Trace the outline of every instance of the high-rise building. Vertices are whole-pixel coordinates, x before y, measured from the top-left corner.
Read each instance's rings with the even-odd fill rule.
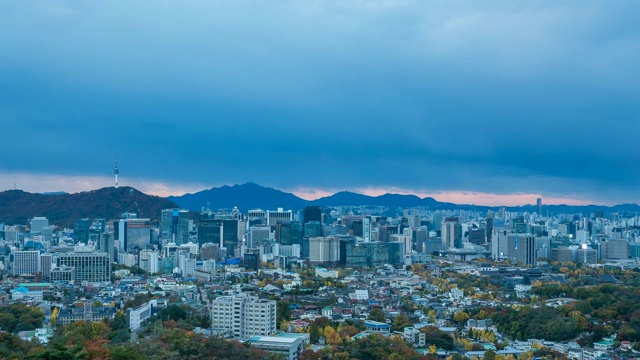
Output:
[[[266,215],[266,217],[267,225],[271,226],[275,226],[278,221],[292,221],[293,219],[291,210],[286,210],[286,212],[283,208],[279,208],[275,211],[267,210]]]
[[[309,259],[312,264],[319,264],[334,265],[339,262],[339,240],[335,237],[317,237],[309,239]]]
[[[450,248],[462,248],[462,227],[457,217],[449,217],[444,219],[441,225],[441,233],[442,249],[446,250]]]
[[[271,227],[262,225],[258,226],[251,226],[249,230],[249,235],[247,247],[250,248],[254,248],[260,245],[263,241],[271,239]]]
[[[13,269],[12,273],[14,276],[19,275],[30,275],[39,273],[41,270],[40,256],[41,256],[40,252],[36,250],[32,251],[15,251],[13,254]]]
[[[152,250],[146,249],[139,252],[139,267],[145,271],[150,274],[154,274],[160,272],[159,263],[159,252]]]
[[[536,258],[535,236],[528,234],[508,234],[507,256],[513,263],[521,263],[525,265],[531,265],[535,264]]]
[[[205,219],[201,218],[198,223],[198,243],[201,245],[207,243],[212,243],[221,246],[222,242],[222,220],[218,219]]]
[[[189,213],[187,210],[177,209],[163,209],[161,212],[161,230],[160,235],[162,240],[166,243],[170,242],[179,245],[188,242],[189,234]]]
[[[304,236],[309,237],[322,237],[323,235],[323,225],[319,222],[307,222],[304,226]]]
[[[629,259],[629,243],[625,240],[610,240],[608,241],[604,241],[600,243],[600,258],[604,260],[615,259]]]
[[[476,245],[483,245],[485,242],[486,237],[484,228],[479,228],[474,226],[474,227],[468,230],[468,234],[469,242]]]
[[[255,336],[265,336],[273,334],[276,330],[276,301],[272,300],[261,299],[243,294],[238,294],[231,296],[224,296],[214,299],[211,303],[211,316],[213,328],[224,329],[228,331],[231,337],[238,339],[249,339]]]
[[[45,253],[40,255],[40,266],[42,274],[44,278],[49,278],[51,269],[52,269],[53,265],[53,259],[52,254],[48,253]]]
[[[304,224],[311,222],[317,222],[321,223],[322,221],[322,209],[318,206],[306,206],[304,209],[303,214],[303,218]]]
[[[249,249],[244,253],[243,260],[243,267],[248,270],[253,271],[257,271],[259,270],[260,260],[260,254],[258,249]]]
[[[291,245],[295,244],[302,245],[302,227],[300,223],[296,221],[281,221],[276,224],[276,229],[275,236],[276,242],[282,245]]]
[[[30,226],[29,230],[31,234],[37,233],[41,233],[42,229],[49,226],[49,222],[47,218],[45,217],[35,217],[30,220]]]
[[[492,235],[491,242],[492,258],[497,260],[498,259],[502,259],[507,258],[508,252],[508,235],[512,233],[512,231],[503,229],[494,229]]]
[[[91,223],[89,218],[77,219],[74,229],[73,236],[75,243],[88,243],[89,237],[89,231]]]
[[[151,228],[150,219],[129,218],[131,217],[114,221],[114,239],[118,241],[119,247],[119,251],[122,252],[137,251],[148,248],[151,242]]]
[[[57,267],[71,267],[75,268],[75,282],[79,284],[84,281],[89,282],[109,282],[111,275],[111,262],[108,254],[90,251],[84,252],[61,253],[57,255]]]
[[[542,215],[542,198],[537,198],[537,213],[540,215]]]
[[[234,254],[235,249],[238,247],[239,241],[240,228],[240,224],[238,220],[223,220],[222,244],[227,250],[230,254]]]
[[[365,243],[367,249],[368,265],[371,267],[381,266],[389,263],[389,248],[388,243],[380,242],[373,242],[369,243]]]

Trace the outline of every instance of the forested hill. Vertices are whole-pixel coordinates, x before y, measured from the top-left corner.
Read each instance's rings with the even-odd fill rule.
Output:
[[[11,224],[28,224],[29,220],[36,216],[43,216],[49,219],[50,224],[61,226],[74,226],[77,219],[86,218],[94,219],[95,218],[118,219],[123,212],[136,212],[141,217],[151,218],[153,220],[159,219],[161,209],[177,207],[172,201],[156,196],[148,195],[130,187],[107,187],[96,190],[70,194],[62,193],[46,194],[30,193],[19,190],[11,190],[0,192],[0,223]]]

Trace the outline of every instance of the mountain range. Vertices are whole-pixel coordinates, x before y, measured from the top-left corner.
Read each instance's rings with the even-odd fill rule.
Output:
[[[296,211],[308,205],[314,205],[322,207],[337,206],[380,206],[388,208],[393,213],[398,208],[426,207],[432,210],[473,210],[483,212],[490,210],[497,210],[497,207],[479,206],[471,204],[456,204],[438,201],[430,197],[421,198],[414,195],[388,194],[377,196],[371,196],[345,191],[311,201],[303,199],[293,194],[251,183],[239,185],[216,187],[195,193],[165,198],[145,194],[131,187],[109,187],[91,191],[69,194],[60,192],[40,194],[14,190],[0,191],[0,223],[11,224],[28,224],[28,220],[36,216],[46,216],[51,224],[62,226],[74,226],[76,220],[82,218],[95,218],[118,219],[123,212],[136,212],[139,216],[159,220],[161,209],[179,207],[197,212],[207,207],[212,210],[237,208],[244,212],[251,209],[274,209],[280,207]],[[636,204],[622,204],[610,207],[598,205],[577,206],[571,205],[543,205],[544,214],[573,213],[589,214],[596,211],[640,213],[640,207]],[[533,212],[537,210],[534,204],[506,208],[510,211]]]
[[[482,206],[470,204],[457,204],[445,202],[440,202],[431,197],[421,198],[415,195],[385,194],[378,196],[371,196],[345,191],[311,201],[303,199],[293,194],[249,182],[241,185],[216,187],[191,194],[169,197],[168,199],[184,208],[195,211],[200,211],[205,207],[213,210],[237,207],[242,211],[259,208],[266,209],[274,209],[278,207],[296,210],[308,205],[315,205],[323,207],[332,206],[383,206],[392,209],[398,208],[427,207],[432,210],[473,210],[480,211],[495,210],[499,207]],[[584,206],[570,205],[543,205],[543,213],[583,213],[587,214],[599,210],[607,212],[640,212],[640,207],[636,204],[623,204],[610,207],[601,205],[588,205]],[[535,205],[523,205],[519,206],[505,207],[510,211],[524,211],[533,212],[537,210]]]

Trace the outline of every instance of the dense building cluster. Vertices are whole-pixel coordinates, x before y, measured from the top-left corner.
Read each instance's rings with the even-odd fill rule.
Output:
[[[22,303],[41,308],[46,318],[39,331],[44,342],[53,328],[78,322],[115,321],[120,310],[129,331],[144,331],[151,321],[162,321],[172,303],[181,303],[210,320],[197,331],[246,342],[252,346],[293,359],[302,358],[304,351],[314,351],[329,343],[338,351],[347,342],[363,341],[371,334],[384,337],[398,336],[410,348],[429,348],[430,355],[447,357],[459,350],[468,357],[483,357],[485,351],[494,350],[498,356],[521,355],[539,343],[576,360],[590,359],[608,353],[597,340],[581,348],[574,342],[559,341],[554,335],[524,343],[517,337],[512,347],[492,348],[488,343],[506,342],[512,335],[502,332],[501,314],[496,312],[493,318],[461,316],[484,306],[491,315],[495,309],[530,302],[535,291],[551,291],[544,284],[567,284],[567,274],[550,265],[585,266],[605,275],[575,278],[592,286],[618,281],[606,271],[636,269],[640,255],[640,218],[635,214],[594,212],[587,214],[543,214],[540,201],[536,212],[509,212],[504,207],[483,212],[471,210],[391,209],[373,206],[287,209],[212,210],[204,208],[197,212],[176,208],[163,209],[155,218],[140,218],[134,213],[123,213],[119,219],[78,219],[72,228],[52,226],[45,217],[33,217],[28,224],[0,224],[0,268],[4,277],[0,299],[3,304]],[[483,351],[466,343],[483,336],[488,340]],[[476,278],[477,286],[465,288],[461,282],[466,277]],[[349,329],[335,339],[334,335],[344,328]],[[321,336],[313,333],[321,326]]]

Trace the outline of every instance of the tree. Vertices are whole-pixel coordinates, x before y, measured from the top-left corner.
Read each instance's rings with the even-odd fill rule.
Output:
[[[346,339],[350,339],[353,335],[354,336],[360,332],[356,327],[349,325],[345,325],[347,326],[341,326],[338,328],[338,332],[342,338]]]
[[[288,323],[287,321],[283,319],[280,323],[280,330],[283,331],[288,331]]]
[[[412,325],[408,318],[404,315],[398,315],[393,318],[391,331],[403,331],[405,327],[408,327]]]
[[[385,323],[383,322],[386,322],[386,318],[384,312],[379,308],[374,308],[370,313],[368,319],[369,320]]]
[[[454,314],[454,319],[457,323],[461,324],[465,324],[468,319],[469,321],[469,314],[464,311],[460,311]]]
[[[427,314],[428,318],[429,316],[429,321],[431,324],[435,324],[436,322],[436,312],[431,309]]]
[[[484,360],[496,360],[496,352],[490,349],[486,351],[485,350],[484,356]]]
[[[319,341],[321,334],[320,335],[320,330],[317,324],[314,323],[309,326],[310,342],[313,344],[317,343]]]
[[[324,336],[325,334],[327,344],[332,345],[341,345],[342,343],[342,339],[339,334],[335,331],[333,327],[329,326],[326,326],[324,330]]]

